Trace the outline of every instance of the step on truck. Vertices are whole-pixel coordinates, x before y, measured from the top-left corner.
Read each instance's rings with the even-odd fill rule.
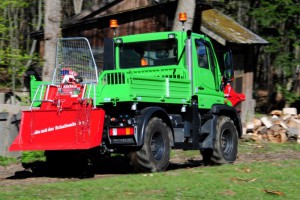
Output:
[[[66,160],[70,158],[95,156],[102,154],[119,153],[128,156],[131,165],[136,172],[151,172],[164,171],[168,167],[171,149],[199,150],[205,162],[221,164],[234,162],[237,156],[238,148],[238,140],[242,135],[242,128],[239,113],[234,106],[245,98],[242,94],[227,92],[234,90],[229,86],[233,77],[232,62],[232,56],[230,51],[224,53],[224,72],[222,76],[212,43],[207,36],[183,30],[183,31],[158,32],[110,38],[104,40],[104,59],[103,70],[98,71],[89,42],[86,38],[62,38],[57,41],[56,66],[51,83],[31,80],[32,100],[29,110],[23,111],[18,135],[10,146],[10,151],[24,151],[41,150],[45,151],[47,161]]]

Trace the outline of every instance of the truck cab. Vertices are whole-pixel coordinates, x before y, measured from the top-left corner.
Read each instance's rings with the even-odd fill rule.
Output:
[[[134,35],[107,39],[105,43],[104,62],[104,70],[100,77],[104,84],[101,89],[103,97],[98,100],[102,103],[115,100],[117,98],[119,102],[131,100],[136,97],[136,102],[172,103],[186,105],[190,103],[193,96],[197,97],[199,104],[199,108],[210,109],[213,104],[224,104],[224,93],[220,88],[222,77],[214,50],[209,39],[203,35],[193,33],[189,36],[192,40],[190,50],[187,49],[186,42],[188,38],[187,32],[164,32]],[[109,85],[113,85],[114,89],[120,90],[119,97],[112,96],[111,89]],[[144,83],[136,82],[137,75],[139,80]],[[152,85],[151,81],[158,82]],[[141,85],[139,88],[135,85]],[[119,84],[119,88],[115,84]]]

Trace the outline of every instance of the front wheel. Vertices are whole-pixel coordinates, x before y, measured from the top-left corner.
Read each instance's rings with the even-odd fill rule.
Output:
[[[145,130],[144,140],[144,144],[139,151],[129,152],[129,156],[131,164],[136,172],[156,172],[163,171],[167,168],[169,164],[170,154],[170,143],[169,136],[171,132],[170,128],[159,118],[153,117],[148,123]]]
[[[216,133],[214,143],[214,148],[212,151],[208,150],[205,150],[201,151],[203,158],[206,163],[223,164],[228,163],[232,163],[236,160],[237,154],[238,140],[238,136],[236,128],[232,120],[228,117],[224,116],[220,116],[217,120]]]

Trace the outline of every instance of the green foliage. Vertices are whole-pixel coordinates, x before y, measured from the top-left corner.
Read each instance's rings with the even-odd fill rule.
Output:
[[[6,166],[17,162],[17,159],[9,157],[0,156],[0,166]]]
[[[31,163],[37,161],[45,161],[46,159],[44,155],[44,151],[24,151],[22,154],[22,163]]]
[[[281,84],[277,84],[275,85],[276,91],[277,91],[281,93],[281,95],[282,93],[285,99],[288,103],[292,103],[296,101],[299,97],[298,95],[290,91],[284,87],[283,88]]]
[[[260,25],[264,27],[275,27],[280,24],[286,22],[287,20],[291,20],[292,17],[300,13],[300,3],[296,1],[290,0],[284,0],[286,1],[278,0],[261,0],[258,7],[255,8],[251,13],[255,18]]]
[[[280,41],[280,37],[276,37],[272,36],[271,37],[267,36],[266,37],[265,36],[266,40],[271,44],[269,45],[264,48],[264,52],[267,53],[280,53],[278,52],[282,47],[283,49],[283,45]]]
[[[30,31],[34,30],[33,29],[33,25],[27,19],[27,15],[29,15],[31,7],[30,8],[30,3],[34,3],[35,0],[2,0],[0,6],[0,75],[1,85],[7,87],[11,85],[11,78],[13,74],[18,81],[16,83],[17,85],[22,83],[22,77],[26,69],[26,65],[29,60],[38,60],[38,56],[34,55],[30,56],[29,54],[31,42],[28,40]]]
[[[296,66],[300,64],[299,55],[295,55],[298,51],[296,49],[300,44],[300,27],[299,23],[300,13],[300,2],[291,0],[281,1],[283,0],[263,0],[258,2],[257,6],[251,10],[251,14],[258,24],[261,36],[265,37],[270,44],[264,48],[265,53],[270,55],[271,62],[269,67],[273,68],[279,78],[274,80],[274,86],[277,85],[277,92],[283,93],[287,100],[290,102],[297,98],[290,84],[290,80],[296,81],[295,72]]]
[[[26,63],[30,60],[37,61],[38,59],[37,55],[29,56],[24,50],[18,49],[13,49],[8,46],[5,50],[0,50],[0,57],[3,59],[0,59],[0,70],[1,78],[6,79],[2,82],[0,82],[6,86],[10,86],[11,84],[11,75],[13,74],[17,77],[15,78],[20,80],[17,84],[21,84],[21,78],[23,77],[24,73],[27,69],[26,67]]]

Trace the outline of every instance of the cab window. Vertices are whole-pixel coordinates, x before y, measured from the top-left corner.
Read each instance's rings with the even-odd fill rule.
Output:
[[[198,61],[198,66],[201,68],[209,69],[208,60],[208,56],[206,55],[208,55],[206,46],[204,44],[201,40],[195,40],[196,46],[197,55]]]
[[[167,40],[151,41],[145,42],[125,43],[120,46],[120,68],[132,68],[152,66],[177,65],[177,39],[169,39]]]

